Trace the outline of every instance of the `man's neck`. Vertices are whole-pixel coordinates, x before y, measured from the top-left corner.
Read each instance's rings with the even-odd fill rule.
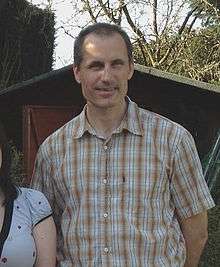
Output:
[[[86,113],[89,123],[95,131],[97,135],[101,136],[106,139],[111,136],[114,130],[117,129],[123,119],[127,109],[127,103],[125,102],[117,109],[113,108],[105,109],[101,109],[94,108],[89,105],[88,104]]]

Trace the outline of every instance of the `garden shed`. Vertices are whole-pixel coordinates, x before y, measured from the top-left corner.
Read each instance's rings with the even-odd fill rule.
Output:
[[[34,160],[37,149],[41,143],[50,133],[80,112],[84,104],[84,102],[79,85],[74,78],[71,65],[49,72],[4,89],[0,91],[0,119],[3,123],[7,131],[9,137],[19,150],[23,150],[26,176],[26,181],[29,181],[32,170]],[[153,68],[136,65],[134,75],[129,83],[129,97],[143,107],[165,116],[181,124],[189,130],[195,138],[200,157],[203,159],[212,149],[218,138],[218,132],[220,128],[220,87],[213,85],[193,80],[177,75],[161,71]]]

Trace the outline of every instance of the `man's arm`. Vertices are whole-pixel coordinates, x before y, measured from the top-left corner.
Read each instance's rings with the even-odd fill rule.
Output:
[[[47,161],[48,156],[42,147],[41,145],[36,156],[33,172],[32,177],[30,184],[30,187],[36,190],[42,191],[41,192],[45,195],[49,202],[53,210],[54,210],[53,203],[53,195],[54,197],[53,191],[53,187],[51,182],[52,178],[51,173],[51,168],[52,166],[48,160]]]
[[[200,257],[207,240],[208,236],[207,226],[208,228],[207,212],[203,212],[201,213],[193,216],[186,219],[179,220],[179,221],[186,245],[186,261],[184,267],[197,267],[199,262]]]

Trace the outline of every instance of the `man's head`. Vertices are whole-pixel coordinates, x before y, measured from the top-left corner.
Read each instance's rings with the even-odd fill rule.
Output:
[[[83,47],[84,41],[87,36],[92,33],[97,35],[100,36],[110,36],[116,33],[120,34],[120,35],[123,39],[125,43],[127,48],[127,52],[130,64],[131,63],[133,63],[132,49],[132,45],[129,37],[125,31],[120,27],[116,25],[112,24],[104,23],[96,23],[87,27],[80,32],[75,41],[74,46],[74,65],[79,68],[83,58]]]
[[[121,108],[125,106],[125,97],[127,93],[128,85],[128,80],[133,76],[134,66],[132,56],[132,52],[131,43],[126,33],[117,26],[103,23],[99,23],[88,27],[81,32],[76,40],[74,53],[75,57],[75,61],[73,67],[73,69],[76,81],[81,84],[83,95],[87,102],[89,111],[94,107],[96,110],[101,108],[107,110],[112,109],[117,113]]]

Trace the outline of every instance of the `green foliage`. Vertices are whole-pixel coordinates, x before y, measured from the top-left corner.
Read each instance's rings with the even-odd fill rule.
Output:
[[[11,178],[15,183],[15,184],[20,185],[24,177],[23,159],[23,154],[19,151],[18,150],[12,142],[9,143],[11,149],[12,159],[11,168],[10,172]]]
[[[220,9],[220,0],[208,0],[208,2],[217,8]]]
[[[3,88],[15,83],[31,78],[42,73],[50,71],[52,69],[55,32],[54,27],[54,15],[48,10],[42,10],[30,4],[24,0],[9,0],[0,10],[0,88]]]
[[[189,34],[185,39],[185,43],[183,48],[176,60],[176,64],[171,67],[169,71],[179,74],[198,80],[211,83],[220,84],[220,46],[219,42],[220,38],[220,25],[208,26],[210,27],[203,28],[198,31],[194,31]]]
[[[188,0],[190,8],[192,9],[197,8],[197,16],[202,20],[202,24],[203,26],[207,26],[218,23],[219,19],[218,10],[219,12],[220,5],[220,1],[218,0]]]
[[[152,41],[149,43],[141,45],[143,49],[142,52],[139,45],[134,46],[134,55],[135,61],[141,64],[150,66],[152,61],[149,55],[144,51],[148,50],[152,51],[152,54],[157,54],[157,59],[154,66],[162,70],[185,76],[193,79],[220,85],[220,46],[219,42],[220,38],[220,24],[216,24],[191,31],[187,27],[183,32],[180,41],[178,34],[175,34],[167,36],[163,36],[164,41],[160,41],[160,48],[157,49],[159,41]],[[172,47],[169,57],[163,61],[161,59],[166,56],[167,50]]]
[[[216,140],[213,141],[213,143],[212,147],[209,152],[204,158],[202,161],[202,164],[204,172],[205,177],[210,190],[214,199],[216,203],[220,204],[220,130],[217,131],[217,136]]]
[[[200,267],[220,267],[220,259],[219,255],[220,249],[220,129],[217,132],[217,138],[213,141],[213,145],[208,154],[203,158],[202,163],[204,173],[212,195],[214,200],[217,205],[215,208],[211,209],[208,213],[209,224],[208,228],[209,236],[207,243],[200,262]]]

